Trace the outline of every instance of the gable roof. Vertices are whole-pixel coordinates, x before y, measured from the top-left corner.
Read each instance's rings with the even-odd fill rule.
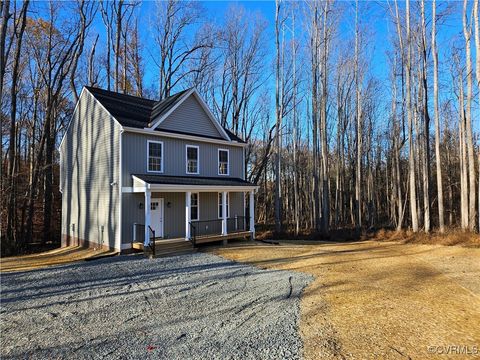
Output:
[[[192,91],[192,88],[184,90],[168,97],[160,101],[119,93],[89,86],[84,86],[105,108],[122,126],[137,128],[142,129],[150,127],[153,120],[158,118],[166,114],[184,100],[182,96]],[[217,122],[217,125],[225,131],[231,141],[246,143],[243,140],[225,128],[221,127]],[[209,137],[193,133],[185,133],[183,134],[204,137]],[[162,129],[161,131],[171,132],[175,133],[175,131]]]

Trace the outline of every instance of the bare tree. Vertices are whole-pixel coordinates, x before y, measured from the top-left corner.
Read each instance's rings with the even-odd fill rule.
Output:
[[[275,25],[276,62],[275,101],[276,115],[275,138],[275,228],[277,232],[282,232],[282,201],[281,178],[281,142],[282,144],[281,134],[283,111],[282,107],[283,103],[282,99],[282,88],[281,84],[282,80],[282,73],[281,73],[283,64],[281,63],[282,55],[282,51],[280,41],[280,29],[282,26],[284,20],[280,18],[281,0],[276,0]]]
[[[471,36],[471,24],[468,24],[467,13],[468,1],[464,0],[463,11],[463,32],[465,41],[466,63],[467,90],[466,99],[465,122],[465,131],[467,147],[468,159],[469,196],[469,229],[473,232],[476,228],[476,188],[475,159],[472,130],[471,115],[471,111],[473,91],[472,77],[473,77],[472,71],[471,50],[470,44]]]
[[[417,202],[415,176],[415,163],[413,131],[413,122],[411,88],[411,82],[412,73],[411,69],[412,63],[412,40],[410,28],[410,0],[406,0],[406,31],[407,53],[405,64],[406,72],[406,104],[409,138],[409,186],[410,204],[412,227],[413,232],[418,232],[418,225]]]
[[[431,42],[433,62],[433,76],[434,98],[435,135],[435,147],[436,169],[437,192],[438,200],[439,230],[442,234],[445,231],[444,218],[443,189],[442,170],[442,164],[440,152],[440,128],[438,94],[438,53],[436,45],[436,1],[432,0],[432,37]]]
[[[188,40],[187,34],[194,30],[194,27],[197,23],[202,10],[197,2],[187,1],[170,0],[163,2],[161,1],[157,2],[157,14],[154,26],[154,38],[159,50],[159,56],[158,60],[154,59],[159,69],[159,100],[169,96],[171,91],[174,87],[191,73],[196,71],[196,69],[187,69],[184,65],[188,63],[188,60],[198,52],[201,48],[212,46],[212,44],[207,42],[208,38],[193,36],[193,42]]]
[[[355,191],[356,213],[356,225],[359,230],[362,226],[362,198],[361,194],[362,172],[362,117],[361,78],[359,68],[359,40],[360,33],[358,23],[358,0],[356,1],[355,16],[355,70],[356,104],[357,148],[356,157]]]
[[[15,214],[16,202],[15,204],[16,180],[15,172],[18,165],[16,167],[17,141],[16,125],[17,107],[17,100],[18,82],[20,63],[20,58],[22,51],[22,43],[27,21],[27,10],[30,2],[26,0],[23,4],[17,18],[14,19],[15,50],[13,64],[11,79],[10,100],[11,100],[10,111],[10,127],[9,148],[8,152],[9,158],[8,165],[9,195],[7,221],[7,239],[14,241],[16,237],[15,230],[16,225],[15,222],[16,218]]]

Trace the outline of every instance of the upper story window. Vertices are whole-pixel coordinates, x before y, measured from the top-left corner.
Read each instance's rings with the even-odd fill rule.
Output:
[[[186,148],[186,173],[189,174],[199,174],[199,146],[187,145]]]
[[[163,172],[163,142],[148,140],[147,144],[148,169],[147,167],[148,172]]]
[[[218,175],[229,175],[229,150],[223,149],[219,149],[218,152]]]

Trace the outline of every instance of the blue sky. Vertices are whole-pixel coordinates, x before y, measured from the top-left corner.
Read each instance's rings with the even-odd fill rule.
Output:
[[[396,38],[396,30],[393,25],[386,1],[360,1],[360,18],[361,26],[365,28],[368,34],[368,45],[364,52],[365,57],[370,66],[365,70],[380,81],[384,95],[382,97],[383,109],[389,108],[389,93],[390,87],[387,51],[392,49],[392,38]],[[438,37],[441,87],[440,92],[440,101],[454,98],[451,91],[452,79],[450,73],[451,60],[450,53],[454,39],[459,39],[463,46],[462,21],[462,2],[445,2],[437,1],[437,14],[442,13],[448,5],[452,8],[449,14],[437,23]],[[224,15],[231,5],[239,5],[251,12],[259,12],[267,22],[266,37],[268,41],[265,45],[272,57],[267,60],[269,68],[273,71],[274,37],[275,1],[207,1],[201,3],[205,9],[206,19],[219,25],[223,23]],[[156,88],[157,69],[152,58],[156,52],[151,36],[150,25],[154,18],[155,6],[155,1],[143,1],[138,9],[140,22],[141,36],[146,48],[144,55],[147,70],[145,78],[147,87]],[[353,39],[355,2],[339,1],[333,6],[345,8],[338,24],[336,41],[344,42]],[[100,45],[99,54],[104,53],[105,35],[105,29],[99,12],[90,35],[90,41],[100,32]],[[430,19],[431,7],[431,2],[426,2],[427,19]],[[297,36],[301,36],[301,19],[297,19]],[[479,117],[478,106],[474,105],[474,119]],[[274,91],[273,74],[267,84]],[[406,4],[399,1],[399,6],[402,12]],[[412,12],[416,10],[414,1],[412,3]],[[475,56],[474,47],[472,43],[472,56]],[[90,48],[88,43],[86,49]]]

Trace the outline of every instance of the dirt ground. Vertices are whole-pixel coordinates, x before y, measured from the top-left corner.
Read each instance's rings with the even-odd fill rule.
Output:
[[[282,241],[279,245],[258,244],[247,246],[234,245],[224,248],[217,248],[212,251],[228,259],[249,263],[262,268],[285,269],[313,274],[316,278],[305,291],[302,297],[300,326],[306,359],[332,358],[347,359],[399,359],[452,358],[456,359],[480,357],[480,249],[370,241],[336,244],[314,244]]]
[[[103,250],[96,250],[73,246],[71,247],[66,247],[35,254],[1,258],[0,261],[0,271],[5,272],[31,270],[48,267],[49,266],[70,263],[107,255],[114,254],[114,252]]]

